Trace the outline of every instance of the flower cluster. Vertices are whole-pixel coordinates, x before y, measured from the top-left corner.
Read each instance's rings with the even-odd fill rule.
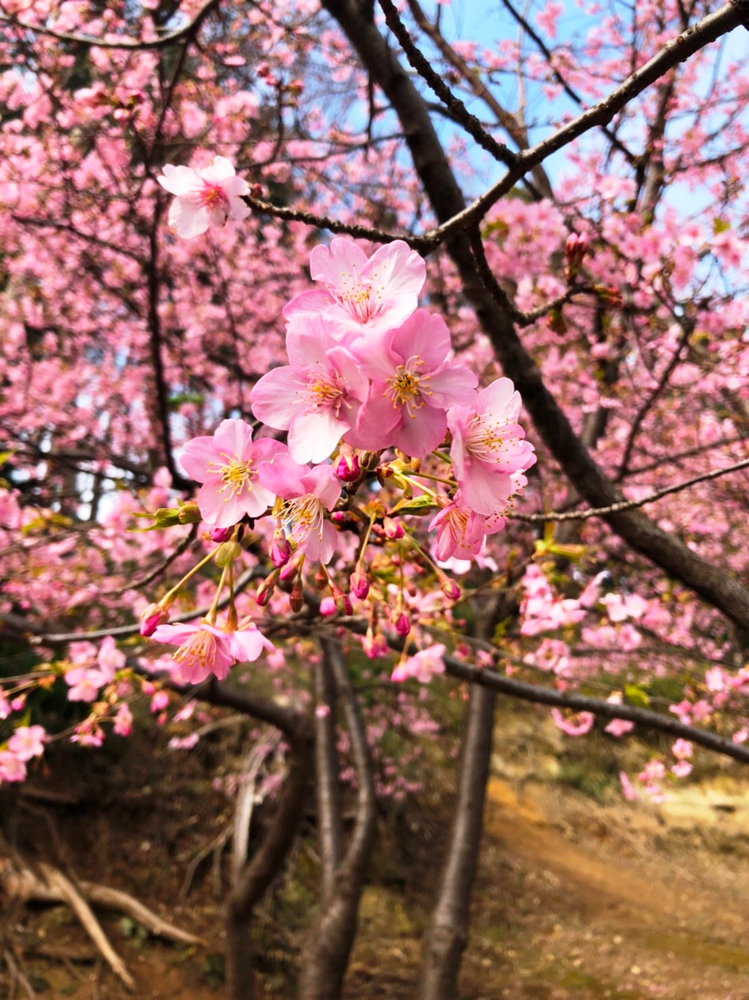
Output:
[[[372,575],[365,556],[369,543],[392,541],[399,550],[394,562],[402,568],[390,619],[402,636],[411,635],[411,621],[403,600],[403,553],[430,568],[445,596],[455,601],[461,593],[440,565],[454,557],[471,560],[483,552],[488,536],[502,529],[511,500],[526,484],[525,473],[537,459],[519,421],[521,401],[510,379],[500,378],[479,391],[476,373],[453,360],[450,332],[442,317],[418,306],[427,271],[425,261],[402,240],[382,247],[369,256],[352,240],[336,238],[311,250],[310,273],[318,287],[299,293],[284,309],[288,364],[269,371],[256,382],[251,395],[252,415],[267,429],[258,434],[242,419],[223,419],[213,435],[187,440],[180,461],[186,473],[201,485],[196,499],[199,515],[220,547],[221,591],[246,532],[268,517],[272,570],[255,594],[258,604],[266,606],[277,584],[290,587],[293,611],[304,603],[303,575],[311,565],[331,594],[320,602],[321,614],[352,613],[352,598],[371,602]],[[239,629],[232,595],[230,615],[218,626],[215,609],[197,626],[167,625],[171,594],[145,611],[141,631],[157,640],[178,645],[176,657],[186,682],[225,676],[232,662],[256,659],[268,643],[258,632]],[[176,195],[169,220],[180,236],[188,237],[242,215],[234,200],[245,191],[220,156],[207,171],[166,168],[160,184]],[[438,669],[439,656],[422,649],[415,659],[402,661],[393,678],[426,678]],[[435,532],[432,558],[395,515],[430,514],[429,528]],[[350,534],[360,536],[348,589],[335,582],[330,568],[338,555],[351,556]],[[375,628],[364,649],[380,652],[384,644]],[[383,605],[389,603],[381,589],[376,593]]]

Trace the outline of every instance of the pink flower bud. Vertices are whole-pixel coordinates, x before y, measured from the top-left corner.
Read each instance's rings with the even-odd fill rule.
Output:
[[[344,521],[346,516],[346,511],[335,511],[330,514],[330,519],[336,523],[340,523]]]
[[[145,609],[141,615],[140,634],[145,637],[150,637],[155,631],[158,626],[169,621],[169,611],[157,604],[152,603]]]
[[[356,568],[350,579],[351,590],[358,599],[363,600],[367,598],[370,587],[370,580],[366,570],[363,566],[362,568]]]
[[[350,482],[354,481],[360,476],[361,472],[358,458],[356,454],[351,455],[341,454],[335,469],[336,476],[343,482]]]
[[[459,600],[461,593],[460,589],[455,582],[446,577],[440,577],[440,588],[445,596],[450,600],[455,601]]]
[[[387,538],[391,540],[396,540],[402,538],[404,535],[404,531],[402,525],[398,522],[387,516],[383,520],[383,527]]]
[[[298,572],[299,566],[299,559],[288,562],[281,567],[279,577],[281,581],[286,582]]]
[[[335,602],[333,598],[328,596],[321,600],[319,610],[322,617],[329,617],[335,615],[337,610]]]
[[[271,560],[276,568],[280,568],[286,565],[291,557],[292,553],[291,547],[287,538],[282,533],[274,533],[270,551]]]
[[[334,597],[335,608],[343,615],[351,616],[353,613],[353,608],[349,596],[341,591],[339,591]]]
[[[393,615],[392,621],[397,633],[403,637],[407,637],[411,629],[411,624],[409,616],[406,612],[401,610],[401,611]]]
[[[234,526],[225,528],[213,527],[209,529],[209,535],[212,541],[219,543],[223,543],[229,540],[232,536],[234,530]]]
[[[297,612],[301,611],[304,605],[304,596],[301,578],[297,577],[293,585],[290,596],[290,604],[292,612]]]
[[[274,592],[276,583],[280,574],[278,570],[274,570],[259,586],[256,592],[255,599],[257,604],[263,607],[267,606]]]

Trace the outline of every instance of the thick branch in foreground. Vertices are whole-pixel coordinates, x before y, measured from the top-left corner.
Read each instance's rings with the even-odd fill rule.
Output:
[[[313,668],[313,678],[316,704],[315,723],[315,763],[318,836],[321,864],[321,895],[320,906],[324,911],[330,904],[334,894],[336,873],[344,852],[343,826],[340,787],[338,773],[338,755],[336,743],[335,710],[335,690],[330,661],[330,656],[326,654],[328,640],[321,640],[322,655]]]
[[[338,21],[363,62],[398,114],[418,175],[441,223],[449,223],[452,235],[446,246],[459,272],[465,292],[492,343],[505,374],[513,380],[541,437],[581,496],[595,507],[609,506],[623,499],[590,455],[557,402],[544,383],[541,372],[524,347],[506,310],[493,297],[490,288],[493,277],[484,257],[480,235],[476,232],[470,244],[462,230],[472,219],[466,215],[464,198],[432,123],[425,102],[383,38],[353,0],[322,0],[324,6]],[[607,515],[607,524],[634,549],[691,589],[742,627],[749,629],[749,591],[721,568],[713,567],[637,510]],[[610,121],[613,114],[667,70],[742,21],[739,9],[731,4],[708,16],[665,48],[616,91],[615,95],[518,158],[524,170],[602,121]],[[507,190],[503,189],[476,214],[476,219]]]
[[[492,751],[496,693],[488,688],[473,686],[468,702],[466,734],[463,742],[457,801],[455,806],[448,849],[441,875],[436,904],[432,912],[425,940],[420,993],[422,1000],[454,1000],[462,955],[468,942],[470,905],[478,860],[483,822],[483,812]],[[492,600],[477,618],[479,637],[485,640],[491,635],[498,605],[496,600]]]
[[[614,703],[575,693],[563,693],[553,689],[517,680],[503,675],[494,670],[467,663],[451,655],[443,656],[447,673],[459,680],[487,687],[494,691],[528,702],[580,712],[589,712],[599,718],[608,720],[621,719],[635,723],[644,729],[665,733],[676,738],[681,737],[706,748],[749,765],[749,747],[724,738],[710,731],[686,724],[673,717],[631,705]],[[366,635],[367,621],[343,618],[342,623],[355,634]],[[386,640],[390,648],[399,652],[403,650],[404,640],[385,632]],[[496,649],[497,660],[502,658],[502,649]],[[418,649],[410,644],[409,652],[415,653]]]
[[[376,819],[376,802],[372,768],[364,724],[353,685],[349,676],[340,642],[326,634],[321,640],[323,655],[327,657],[346,721],[357,778],[357,805],[353,831],[343,859],[337,869],[332,897],[328,906],[321,910],[303,951],[299,990],[300,1000],[337,1000],[341,995],[344,977],[357,927],[357,913],[374,839]]]
[[[441,876],[437,902],[433,911],[425,940],[420,995],[423,1000],[454,1000],[461,959],[468,941],[470,903],[478,858],[482,827],[485,793],[491,755],[496,693],[488,688],[476,686],[471,689],[467,712],[467,724],[459,782],[459,788],[446,860]]]

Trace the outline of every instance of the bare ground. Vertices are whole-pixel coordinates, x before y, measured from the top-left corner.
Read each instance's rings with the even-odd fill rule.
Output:
[[[682,1000],[749,1000],[749,783],[737,765],[703,772],[702,780],[676,789],[663,807],[624,804],[611,777],[613,764],[636,751],[594,740],[583,769],[543,716],[530,711],[509,713],[502,719],[490,787],[472,930],[460,984],[461,1000],[602,998]],[[181,902],[178,894],[189,860],[222,828],[229,815],[226,799],[210,787],[227,751],[226,745],[178,758],[162,749],[146,754],[133,741],[115,763],[109,759],[72,782],[81,803],[75,807],[38,805],[22,812],[16,837],[52,862],[58,854],[77,876],[128,890],[166,918],[208,939],[209,949],[162,944],[117,914],[102,914],[102,925],[139,984],[129,995],[103,963],[66,907],[29,908],[0,898],[4,945],[38,997],[113,1000],[134,995],[145,1000],[203,1000],[224,996],[220,910],[211,858],[200,870],[193,891]],[[450,780],[439,774],[434,789],[382,817],[380,846],[362,906],[360,930],[347,984],[347,1000],[415,998],[421,938],[442,852]],[[255,931],[267,997],[292,998],[295,956],[313,908],[315,877],[314,839],[309,828],[294,858],[294,876],[283,879]],[[585,784],[593,773],[607,775],[593,797],[570,784]],[[22,985],[13,992],[4,966],[0,997],[24,997]],[[59,787],[54,773],[47,776],[46,787]]]

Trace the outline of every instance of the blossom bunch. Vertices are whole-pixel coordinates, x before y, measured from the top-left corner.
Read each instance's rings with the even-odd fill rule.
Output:
[[[259,429],[238,418],[223,419],[213,434],[187,440],[180,459],[184,471],[201,486],[196,499],[199,515],[221,550],[215,561],[224,567],[219,590],[233,579],[232,565],[249,533],[263,531],[270,537],[269,556],[274,567],[256,590],[257,604],[266,606],[277,586],[286,586],[293,611],[305,601],[305,574],[330,591],[319,603],[321,614],[353,612],[352,598],[373,608],[389,606],[388,587],[395,591],[390,617],[400,635],[411,636],[411,621],[403,596],[403,564],[410,559],[429,570],[447,599],[456,600],[461,592],[442,567],[450,560],[480,558],[488,536],[502,530],[508,508],[527,482],[525,474],[537,458],[520,422],[521,398],[508,378],[499,378],[481,390],[475,372],[455,361],[448,326],[440,315],[419,306],[427,271],[424,259],[401,239],[381,247],[370,256],[353,240],[338,238],[311,251],[310,274],[315,286],[295,296],[283,310],[288,363],[262,375],[252,389],[251,408]],[[171,595],[145,611],[141,631],[157,640],[174,644],[184,680],[224,677],[232,662],[256,659],[264,647],[258,631],[241,633],[233,603],[225,623],[217,626],[215,610],[197,626],[167,625]],[[175,196],[168,219],[179,236],[188,238],[243,214],[234,202],[247,192],[224,160],[217,156],[211,169],[166,168],[159,182]],[[366,550],[392,543],[396,550],[388,567],[401,566],[399,583],[382,574]],[[401,518],[426,516],[432,534],[423,548]],[[347,587],[336,582],[334,563],[354,560]],[[377,656],[384,646],[375,627],[363,647]],[[396,670],[395,679],[431,676],[431,670]],[[423,650],[416,655],[429,662],[435,658]]]

